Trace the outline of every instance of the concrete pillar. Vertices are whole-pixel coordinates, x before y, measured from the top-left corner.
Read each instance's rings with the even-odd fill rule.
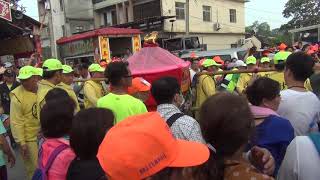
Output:
[[[118,24],[122,23],[120,21],[120,9],[119,4],[116,4],[116,8],[117,20],[117,24]]]
[[[128,22],[133,22],[134,21],[133,8],[133,4],[132,0],[129,0],[128,13]]]
[[[127,14],[126,6],[125,2],[122,2],[122,19],[121,23],[127,23],[128,21],[126,14]]]
[[[95,28],[99,28],[101,25],[101,17],[100,13],[99,13],[96,11],[95,10],[93,14],[94,18],[94,26]]]

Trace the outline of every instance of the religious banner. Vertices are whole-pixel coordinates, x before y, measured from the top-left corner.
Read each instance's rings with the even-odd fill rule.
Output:
[[[132,39],[132,52],[134,53],[140,51],[141,47],[141,40],[140,35],[135,35],[137,36],[133,36]]]
[[[107,37],[99,36],[99,40],[100,54],[101,60],[104,59],[105,59],[108,64],[111,60],[111,58],[109,44],[109,38]]]
[[[13,21],[12,20],[11,10],[9,2],[3,1],[5,0],[0,0],[0,18],[2,18],[9,21]]]

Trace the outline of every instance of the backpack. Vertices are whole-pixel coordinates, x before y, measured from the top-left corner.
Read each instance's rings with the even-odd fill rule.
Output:
[[[64,150],[68,148],[69,146],[65,144],[62,144],[55,148],[52,153],[51,153],[45,166],[42,165],[42,148],[40,148],[38,160],[38,168],[36,169],[32,178],[32,180],[47,180],[47,174],[57,156]]]
[[[171,127],[176,120],[185,115],[186,114],[180,113],[176,113],[174,114],[166,121],[167,125],[171,128]]]

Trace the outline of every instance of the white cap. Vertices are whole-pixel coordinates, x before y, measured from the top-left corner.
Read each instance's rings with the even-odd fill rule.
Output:
[[[5,62],[4,65],[5,68],[9,68],[13,66],[13,64],[9,62]]]
[[[247,65],[241,60],[237,60],[235,63],[235,67],[246,67]]]

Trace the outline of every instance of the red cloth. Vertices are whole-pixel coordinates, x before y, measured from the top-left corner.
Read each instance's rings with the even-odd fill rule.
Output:
[[[170,53],[170,52],[159,47],[144,47],[139,51],[135,53],[135,54],[128,58],[129,66],[133,77],[142,77],[150,83],[152,84],[153,81],[165,76],[169,76],[177,78],[178,82],[183,85],[182,86],[190,84],[190,79],[189,70],[190,62],[185,61],[174,55]],[[155,109],[151,107],[156,105],[155,100],[151,97],[146,103],[149,109]]]

